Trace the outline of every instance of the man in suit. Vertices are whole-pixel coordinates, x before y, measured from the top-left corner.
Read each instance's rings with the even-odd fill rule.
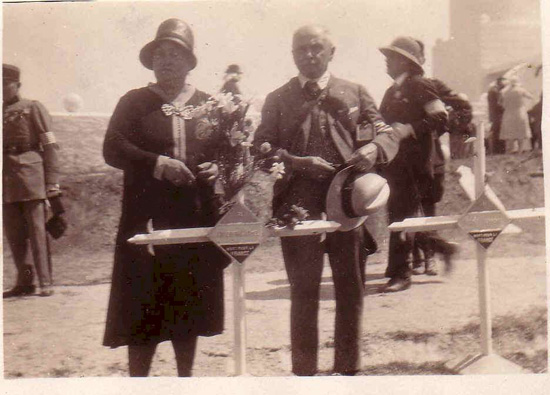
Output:
[[[327,69],[336,51],[326,28],[321,26],[303,26],[294,33],[292,47],[294,61],[299,71],[298,76],[268,95],[262,111],[262,121],[256,133],[255,144],[264,152],[268,149],[284,162],[286,174],[275,186],[273,205],[274,216],[281,217],[288,213],[290,206],[297,205],[307,209],[311,219],[321,219],[325,210],[325,197],[337,167],[345,163],[352,164],[360,171],[369,171],[373,166],[388,163],[396,155],[399,140],[411,131],[402,125],[396,125],[393,129],[384,123],[372,99],[363,86],[333,77]],[[360,226],[349,231],[327,234],[324,242],[319,235],[281,238],[283,256],[291,290],[291,329],[292,370],[295,375],[312,376],[317,372],[319,295],[324,252],[328,252],[335,290],[336,308],[334,373],[353,376],[360,368],[360,341],[363,303],[363,288],[362,272],[366,259],[364,228]]]
[[[240,95],[241,93],[240,89],[238,84],[242,77],[242,72],[238,64],[232,64],[227,67],[224,78],[225,81],[221,89],[221,93],[231,93],[234,95]]]
[[[35,290],[33,268],[27,261],[28,247],[29,240],[40,289],[40,296],[50,296],[53,292],[51,274],[51,267],[45,223],[45,199],[61,194],[58,183],[59,177],[57,146],[54,135],[50,129],[50,118],[48,112],[40,102],[19,98],[20,71],[16,66],[3,64],[3,222],[5,234],[8,241],[17,270],[17,282],[14,288],[2,294],[4,298],[34,294]]]
[[[381,52],[385,55],[388,75],[396,82],[386,91],[380,107],[381,113],[388,122],[400,122],[414,129],[414,134],[403,140],[396,158],[385,170],[391,193],[388,201],[389,223],[403,220],[408,217],[422,215],[422,199],[429,195],[434,185],[436,162],[437,157],[435,153],[437,136],[446,130],[447,114],[444,103],[440,100],[436,89],[431,81],[423,77],[422,58],[422,49],[416,39],[409,37],[398,37],[389,46],[380,48]],[[385,292],[398,292],[409,288],[411,284],[411,270],[408,257],[412,249],[412,236],[405,237],[399,232],[390,232],[389,259],[386,276],[390,278],[385,288]],[[417,241],[423,245],[423,250],[434,250],[434,239],[427,234],[418,233],[422,238]]]

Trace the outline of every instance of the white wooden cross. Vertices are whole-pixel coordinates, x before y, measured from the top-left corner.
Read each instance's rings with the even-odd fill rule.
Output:
[[[304,221],[293,228],[283,227],[266,228],[244,204],[244,195],[239,193],[234,205],[214,227],[208,227],[184,229],[176,229],[152,231],[147,234],[138,234],[127,241],[131,243],[151,246],[156,245],[214,242],[232,259],[233,278],[234,330],[234,346],[233,355],[234,359],[235,375],[246,375],[246,332],[245,281],[243,261],[249,256],[258,245],[266,232],[271,236],[279,237],[300,236],[327,233],[336,231],[340,226],[338,222],[320,220]]]
[[[467,172],[463,172],[460,184],[473,202],[465,214],[458,215],[416,218],[408,218],[401,222],[392,223],[388,228],[392,231],[403,231],[410,232],[445,229],[458,227],[468,232],[476,241],[477,246],[476,253],[478,268],[478,283],[479,303],[481,326],[481,353],[474,356],[468,356],[452,363],[448,366],[455,371],[464,374],[518,373],[524,369],[493,352],[488,271],[486,264],[487,249],[497,236],[506,228],[511,226],[510,222],[516,219],[545,217],[545,207],[506,211],[503,205],[485,181],[485,162],[484,127],[482,123],[478,129],[475,147],[474,177]]]

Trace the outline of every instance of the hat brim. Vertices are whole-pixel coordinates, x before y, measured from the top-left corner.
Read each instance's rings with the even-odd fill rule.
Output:
[[[341,225],[338,231],[348,231],[357,228],[366,220],[368,216],[355,217],[351,218],[345,213],[342,201],[342,190],[347,179],[354,171],[353,166],[348,166],[335,175],[331,183],[326,198],[326,209],[328,220],[334,221],[340,223]]]
[[[150,70],[153,70],[153,61],[152,63],[153,53],[154,49],[163,41],[168,41],[173,42],[181,46],[185,51],[189,58],[191,62],[191,70],[195,68],[197,64],[197,59],[191,49],[180,40],[176,38],[168,37],[164,37],[162,38],[153,40],[147,44],[141,49],[139,57],[141,62],[143,66]]]
[[[395,53],[399,54],[403,56],[412,62],[417,66],[423,71],[423,67],[415,57],[402,49],[394,46],[386,46],[388,47],[383,47],[379,48],[380,52],[381,52],[386,56],[390,53]]]

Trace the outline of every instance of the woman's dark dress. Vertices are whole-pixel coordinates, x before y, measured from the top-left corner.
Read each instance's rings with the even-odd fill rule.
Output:
[[[222,332],[224,317],[223,292],[223,270],[229,263],[229,259],[212,242],[154,247],[155,257],[149,254],[146,247],[128,244],[125,240],[139,233],[147,233],[147,223],[151,218],[154,229],[186,228],[211,226],[217,221],[214,188],[206,185],[177,187],[168,182],[155,179],[153,175],[158,155],[173,157],[174,141],[172,132],[174,115],[168,116],[160,109],[166,102],[150,88],[142,88],[129,92],[121,98],[110,121],[104,144],[104,155],[107,163],[124,171],[122,210],[116,242],[112,283],[103,345],[115,348],[124,345],[145,345],[190,336],[212,336]],[[197,119],[185,120],[186,164],[196,175],[196,165],[214,159],[216,145],[211,136],[195,135]],[[185,105],[199,105],[210,96],[197,90]]]

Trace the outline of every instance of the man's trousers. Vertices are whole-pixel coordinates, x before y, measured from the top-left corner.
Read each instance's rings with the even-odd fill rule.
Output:
[[[17,269],[17,285],[25,286],[33,284],[33,267],[28,263],[28,259],[29,242],[35,267],[38,277],[40,287],[52,285],[51,277],[47,236],[45,228],[45,200],[33,200],[28,201],[3,204],[3,219],[4,231],[10,247],[15,265]]]
[[[314,375],[317,371],[319,338],[318,329],[318,318],[321,280],[324,254],[327,249],[335,291],[336,310],[334,344],[335,351],[334,372],[342,374],[355,374],[360,368],[360,344],[364,288],[362,272],[366,263],[366,250],[363,244],[363,226],[348,232],[335,232],[326,235],[326,241],[322,243],[319,235],[282,238],[281,242],[285,266],[291,287],[291,328],[292,372],[297,375]]]

